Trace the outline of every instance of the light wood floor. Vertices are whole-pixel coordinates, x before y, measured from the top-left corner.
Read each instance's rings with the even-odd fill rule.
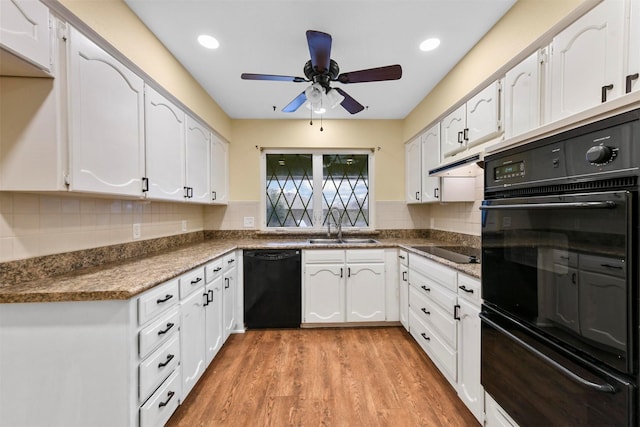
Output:
[[[457,396],[454,390],[404,329],[399,327],[384,328],[317,329],[250,331],[244,334],[232,335],[187,398],[170,419],[168,426],[393,426],[480,426]]]

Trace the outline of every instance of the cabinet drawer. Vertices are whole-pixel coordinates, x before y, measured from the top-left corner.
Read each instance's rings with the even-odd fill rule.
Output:
[[[410,306],[415,312],[425,323],[433,328],[435,332],[439,333],[444,341],[452,348],[457,348],[457,321],[450,315],[412,286],[409,291],[409,296]]]
[[[385,262],[384,253],[384,249],[351,249],[346,251],[346,261],[349,263],[372,262]]]
[[[180,358],[180,348],[179,333],[175,333],[169,340],[154,352],[146,359],[140,363],[139,370],[139,395],[140,401],[145,401],[148,396],[165,380],[178,365]]]
[[[234,251],[222,257],[222,261],[223,265],[222,264],[223,271],[227,271],[229,269],[233,267],[237,264],[237,259],[236,252]]]
[[[140,427],[152,427],[164,425],[178,406],[181,394],[180,389],[181,385],[179,373],[178,375],[179,370],[175,370],[158,390],[140,407]]]
[[[190,271],[186,273],[179,278],[180,288],[180,298],[183,299],[195,291],[198,290],[202,291],[205,283],[204,278],[204,268],[201,267]]]
[[[464,299],[477,305],[480,305],[481,301],[481,282],[476,279],[462,274],[458,274],[458,296],[464,298]]]
[[[403,250],[399,250],[398,258],[401,265],[406,266],[408,266],[408,254],[407,252]]]
[[[419,272],[430,279],[450,290],[457,293],[457,272],[439,263],[417,255],[412,254],[410,261],[410,268]]]
[[[343,264],[345,261],[345,254],[344,250],[338,250],[308,250],[304,251],[305,263],[309,264],[312,263],[326,263]]]
[[[450,381],[456,382],[456,359],[457,357],[456,352],[443,342],[440,337],[429,328],[426,323],[422,321],[414,310],[410,308],[409,315],[410,331],[412,335],[437,366]]]
[[[214,279],[222,274],[222,269],[223,259],[219,258],[205,265],[205,272],[206,284],[211,283]]]
[[[177,278],[151,289],[138,298],[138,320],[140,326],[163,311],[174,305],[178,302],[178,293],[179,281]]]
[[[180,313],[177,307],[169,312],[164,316],[143,329],[139,332],[139,354],[142,359],[152,350],[172,336],[174,332],[178,330],[180,325]]]
[[[410,269],[409,274],[409,284],[421,294],[440,305],[440,307],[452,316],[454,313],[454,308],[457,302],[457,295],[449,290],[444,288],[428,278]]]
[[[626,274],[626,266],[623,260],[619,258],[615,258],[582,254],[579,255],[579,269],[582,271],[586,270],[589,271],[624,278]]]

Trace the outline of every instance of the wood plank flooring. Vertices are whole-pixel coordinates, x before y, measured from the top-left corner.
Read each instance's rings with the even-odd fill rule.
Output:
[[[479,426],[478,422],[457,397],[455,391],[405,330],[400,327],[378,328],[272,330],[260,331],[249,331],[243,334],[232,335],[187,398],[169,420],[168,426],[395,426]]]

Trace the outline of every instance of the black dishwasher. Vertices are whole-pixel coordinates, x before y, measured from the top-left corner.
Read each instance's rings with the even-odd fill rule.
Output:
[[[301,323],[301,259],[300,250],[268,250],[245,250],[243,254],[244,272],[244,314],[245,328],[250,329],[279,328],[299,328]]]

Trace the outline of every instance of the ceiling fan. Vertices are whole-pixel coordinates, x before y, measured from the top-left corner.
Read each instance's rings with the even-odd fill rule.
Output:
[[[330,58],[332,41],[330,34],[312,30],[307,30],[306,35],[311,59],[305,63],[303,70],[306,78],[302,77],[263,74],[243,73],[240,78],[247,80],[259,80],[299,82],[311,82],[313,83],[281,110],[285,112],[294,112],[307,101],[311,104],[311,108],[315,110],[323,106],[323,99],[327,101],[329,107],[334,107],[339,104],[351,114],[355,114],[365,109],[362,105],[340,88],[330,88],[330,81],[336,81],[344,84],[393,80],[401,79],[402,69],[400,65],[393,65],[349,72],[340,74],[337,62]]]

